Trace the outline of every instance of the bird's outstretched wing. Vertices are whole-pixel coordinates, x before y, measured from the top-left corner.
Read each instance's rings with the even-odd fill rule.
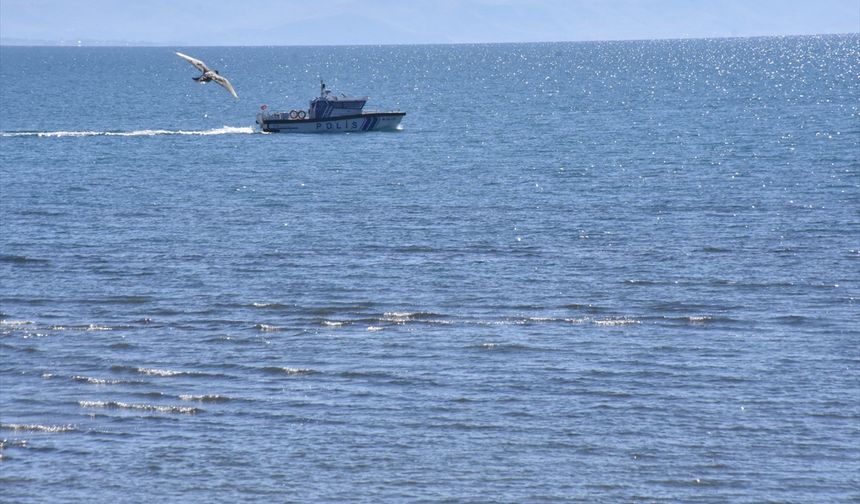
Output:
[[[208,72],[209,70],[205,63],[200,60],[187,55],[180,52],[175,52],[178,56],[187,61],[202,72]]]
[[[212,80],[216,82],[222,86],[226,89],[231,93],[234,98],[239,98],[235,90],[231,84],[228,79],[218,74],[212,75]]]

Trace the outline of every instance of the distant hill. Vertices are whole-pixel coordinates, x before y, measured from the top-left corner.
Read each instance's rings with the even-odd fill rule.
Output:
[[[807,1],[759,0],[512,0],[330,0],[326,2],[251,2],[241,5],[223,0],[150,0],[145,2],[42,0],[4,0],[0,5],[0,43],[7,45],[79,45],[132,45],[328,45],[613,40],[841,33],[860,32],[860,10],[857,0],[825,0]]]

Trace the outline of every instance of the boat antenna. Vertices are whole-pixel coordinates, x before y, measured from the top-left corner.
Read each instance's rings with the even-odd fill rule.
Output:
[[[326,87],[322,78],[320,78],[321,93],[320,95],[321,97],[325,97],[325,87]]]

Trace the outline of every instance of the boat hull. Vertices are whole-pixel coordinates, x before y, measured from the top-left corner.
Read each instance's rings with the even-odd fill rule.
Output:
[[[374,131],[391,131],[397,129],[405,112],[370,112],[354,115],[323,119],[281,119],[262,113],[258,114],[256,121],[263,132],[280,133],[336,133]]]

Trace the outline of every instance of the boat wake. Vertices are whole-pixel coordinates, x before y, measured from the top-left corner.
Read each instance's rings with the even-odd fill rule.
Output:
[[[82,137],[105,136],[132,137],[172,135],[197,136],[224,135],[233,134],[252,134],[256,131],[251,127],[238,127],[224,126],[219,128],[204,130],[175,130],[153,129],[129,131],[6,131],[0,132],[0,137]]]

